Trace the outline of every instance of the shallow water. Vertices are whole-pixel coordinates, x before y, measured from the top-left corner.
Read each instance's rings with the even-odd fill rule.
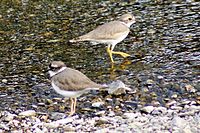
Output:
[[[126,1],[122,2],[98,1],[76,1],[72,2],[68,1],[61,1],[55,2],[46,0],[42,2],[30,1],[23,3],[20,1],[9,2],[5,1],[0,2],[1,7],[0,12],[0,55],[1,59],[0,68],[0,93],[1,102],[0,107],[7,109],[12,108],[10,104],[15,105],[15,109],[20,107],[29,108],[28,103],[31,102],[37,104],[38,101],[33,98],[38,97],[43,97],[42,94],[50,98],[54,97],[54,94],[50,95],[48,91],[38,94],[32,87],[39,84],[49,85],[48,75],[46,72],[47,67],[52,60],[62,60],[70,67],[81,71],[98,83],[109,83],[116,79],[120,79],[136,91],[131,100],[143,105],[152,104],[157,100],[162,106],[170,99],[191,99],[195,100],[199,98],[200,92],[200,46],[199,42],[200,34],[200,10],[199,12],[200,2],[194,1],[183,2],[179,1],[169,1],[165,2],[159,1],[155,2],[147,1],[132,2]],[[114,19],[125,12],[132,12],[136,17],[136,22],[131,28],[131,32],[127,38],[116,46],[114,50],[123,51],[132,55],[132,57],[125,59],[118,56],[114,56],[116,64],[112,67],[105,49],[106,45],[101,44],[97,45],[92,45],[88,42],[84,42],[72,44],[68,42],[68,40],[88,32],[100,24]]]

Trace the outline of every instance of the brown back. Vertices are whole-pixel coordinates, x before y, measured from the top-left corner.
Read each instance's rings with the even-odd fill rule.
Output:
[[[82,90],[86,88],[102,88],[102,86],[92,81],[85,75],[79,71],[78,71],[70,68],[66,68],[65,70],[52,77],[52,80],[56,86],[57,86],[61,89],[63,90],[74,91]]]

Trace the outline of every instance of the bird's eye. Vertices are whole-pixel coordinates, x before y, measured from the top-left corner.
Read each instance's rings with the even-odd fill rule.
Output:
[[[132,18],[128,18],[128,20],[132,20]]]

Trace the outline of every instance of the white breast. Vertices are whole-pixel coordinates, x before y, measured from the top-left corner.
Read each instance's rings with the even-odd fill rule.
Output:
[[[62,90],[57,86],[53,83],[55,82],[53,82],[51,83],[54,90],[59,94],[65,97],[72,98],[78,97],[84,93],[85,92],[87,92],[87,90],[77,91],[70,91]]]

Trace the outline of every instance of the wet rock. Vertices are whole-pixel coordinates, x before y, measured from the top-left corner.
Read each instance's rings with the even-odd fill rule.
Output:
[[[19,113],[19,116],[35,116],[36,114],[35,110],[29,110]]]
[[[152,106],[148,106],[144,107],[141,109],[140,110],[145,113],[151,113],[155,108]]]

